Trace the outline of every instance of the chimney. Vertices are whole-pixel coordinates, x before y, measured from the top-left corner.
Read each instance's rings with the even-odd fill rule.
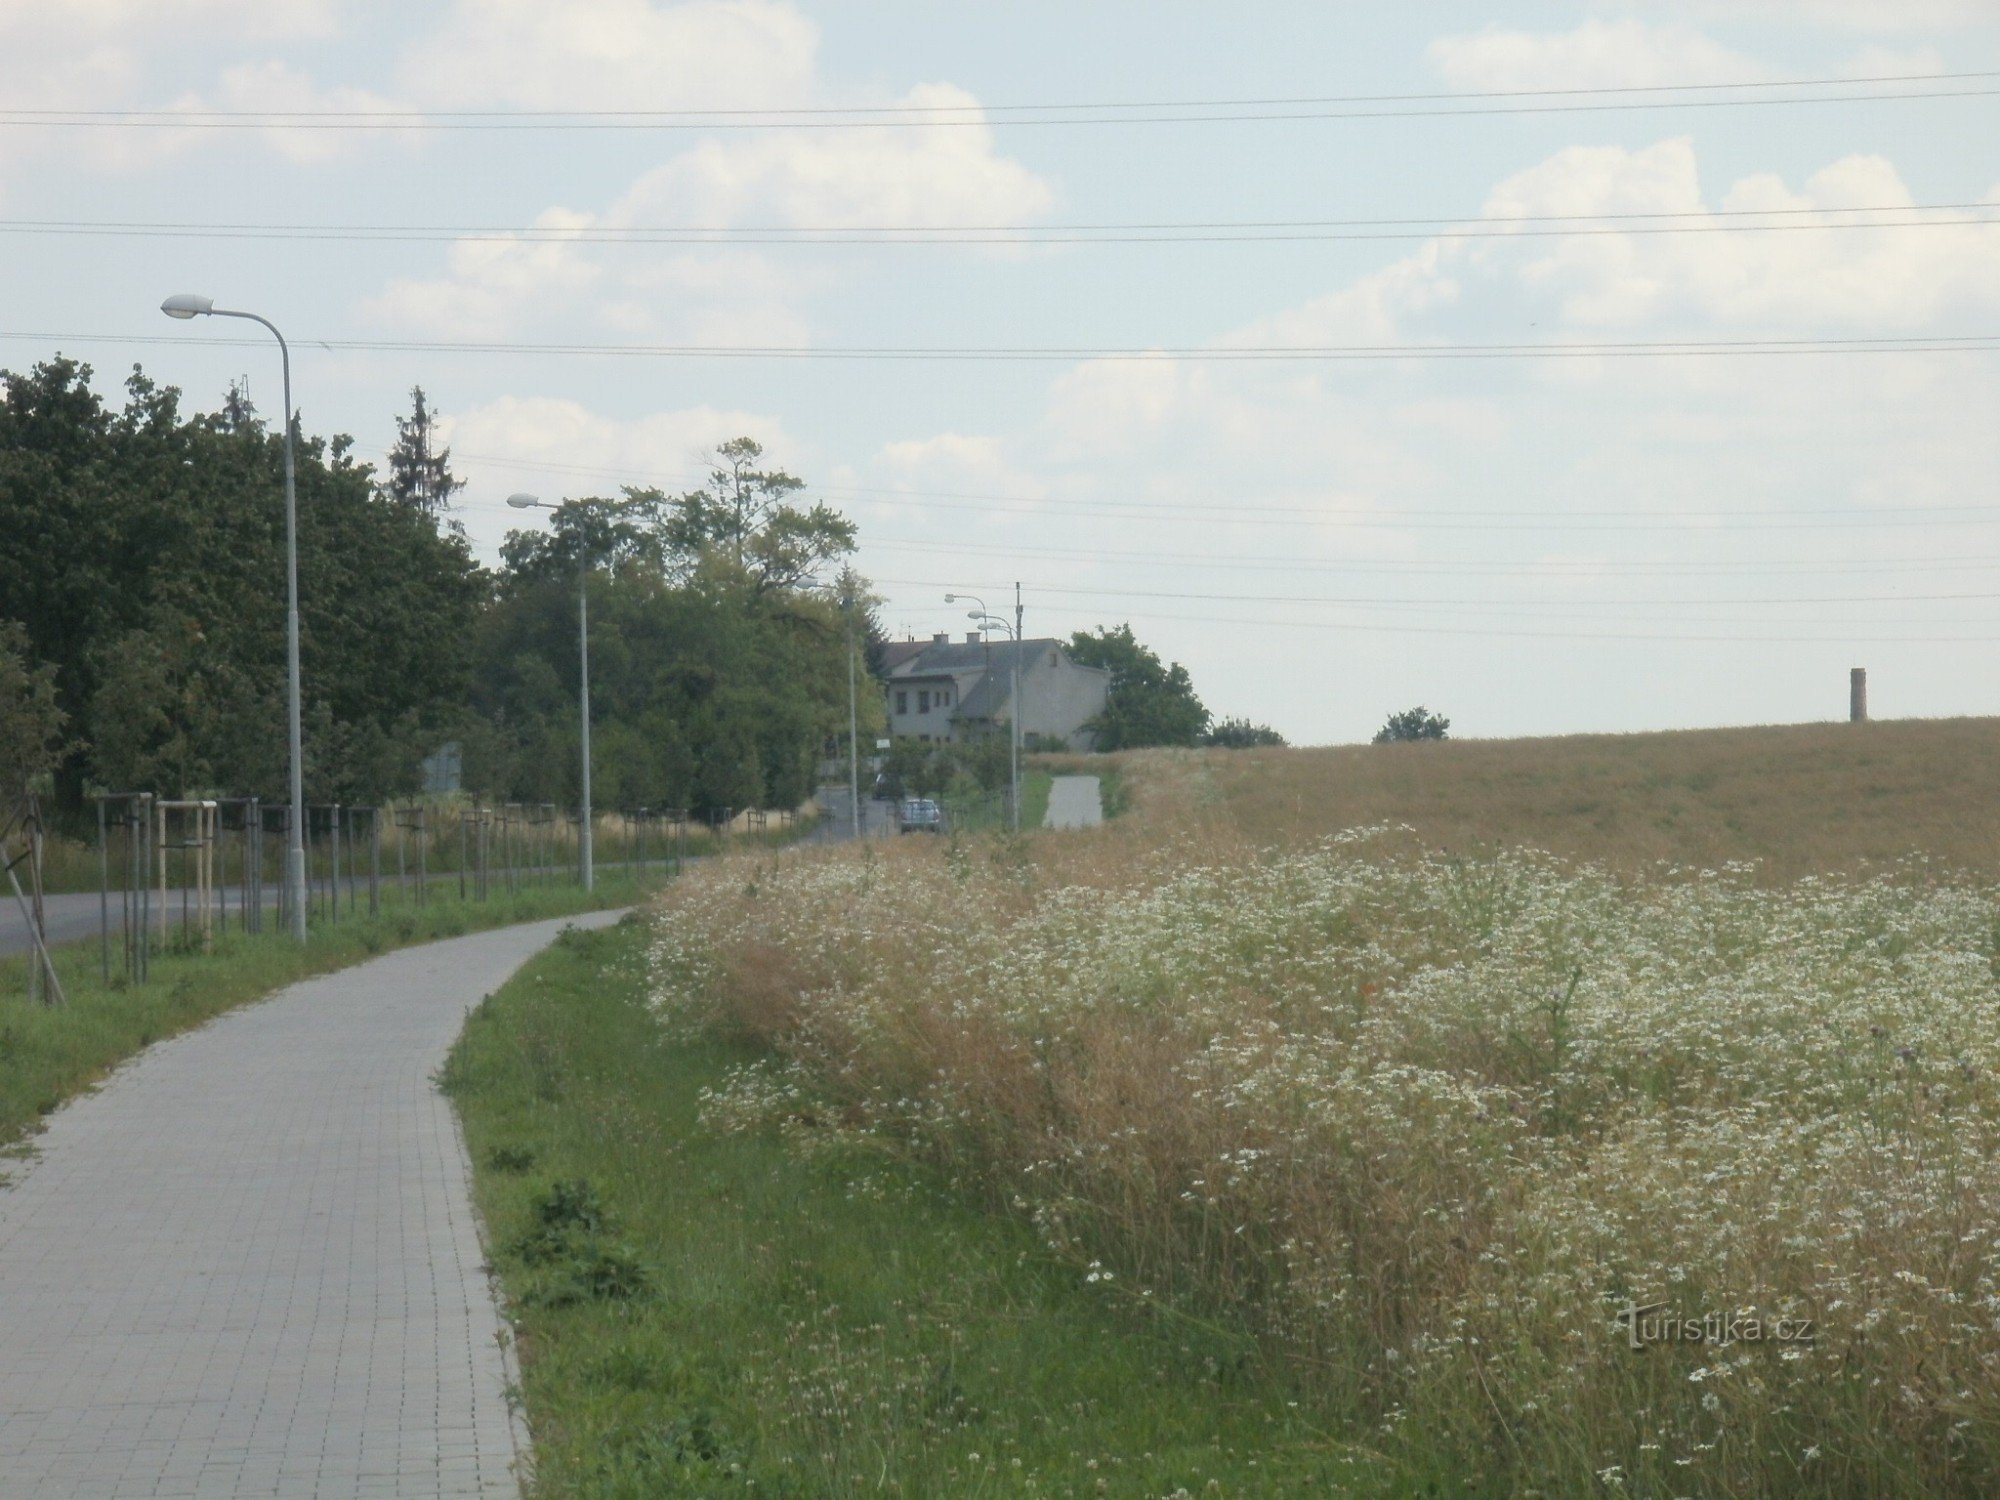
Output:
[[[980,633],[976,631],[967,631],[965,638],[966,644],[978,644],[981,638]]]
[[[1866,669],[1862,667],[1853,667],[1850,673],[1850,720],[1855,723],[1866,722],[1868,718]]]
[[[950,638],[948,632],[936,632],[933,637],[933,645],[948,645]]]

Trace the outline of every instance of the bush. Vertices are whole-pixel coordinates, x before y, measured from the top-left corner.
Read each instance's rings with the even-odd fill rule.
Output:
[[[1375,744],[1447,739],[1450,719],[1431,713],[1420,705],[1414,708],[1390,716],[1373,738]]]

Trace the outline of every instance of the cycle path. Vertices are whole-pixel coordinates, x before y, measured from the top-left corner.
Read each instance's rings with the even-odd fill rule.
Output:
[[[98,1089],[53,1114],[29,1161],[0,1163],[10,1182],[0,1189],[0,1495],[12,1500],[120,1500],[124,1497],[517,1497],[526,1438],[507,1398],[510,1371],[469,1193],[469,1170],[455,1116],[432,1082],[469,1011],[567,926],[605,926],[619,915],[610,911],[518,926],[410,948],[293,987],[149,1049]]]

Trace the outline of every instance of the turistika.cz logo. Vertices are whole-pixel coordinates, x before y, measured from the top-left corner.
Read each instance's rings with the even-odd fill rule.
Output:
[[[1628,1300],[1616,1315],[1616,1326],[1625,1330],[1631,1348],[1639,1351],[1651,1345],[1680,1343],[1714,1345],[1750,1343],[1810,1344],[1816,1337],[1814,1320],[1807,1318],[1766,1318],[1751,1312],[1728,1314],[1712,1312],[1693,1318],[1668,1313],[1664,1302],[1641,1306]]]

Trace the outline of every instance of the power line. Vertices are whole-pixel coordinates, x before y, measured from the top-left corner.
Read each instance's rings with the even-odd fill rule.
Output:
[[[1089,500],[1074,502],[1047,496],[1012,495],[983,492],[890,489],[885,487],[820,483],[809,487],[818,493],[891,503],[938,499],[975,502],[983,506],[1011,504],[1039,508],[1060,504],[1067,515],[1075,503],[1155,515],[1166,509],[1190,509],[1233,516],[1249,513],[1300,516],[1315,519],[1338,519],[1350,515],[1379,518],[1379,510],[1345,506],[1326,507],[1260,504],[1252,502],[1196,502]],[[1990,515],[1992,505],[1773,508],[1735,507],[1668,513],[1650,509],[1595,508],[1585,511],[1553,509],[1525,510],[1402,509],[1397,515],[1462,519],[1467,517],[1583,519],[1629,515],[1660,520],[1693,521],[1750,516],[1833,515],[1837,516],[1943,514]],[[688,471],[571,464],[467,452],[454,448],[458,456],[471,462],[626,480],[668,478],[704,483],[709,476]],[[390,449],[367,447],[366,452],[388,454]]]
[[[1956,336],[1908,335],[1888,338],[1736,339],[1556,343],[1391,345],[1130,347],[756,346],[325,338],[294,339],[294,348],[314,346],[328,351],[496,355],[743,360],[1018,363],[1163,361],[1168,359],[1212,363],[1309,363],[1810,356],[1918,353],[1983,353],[2000,349],[2000,333]],[[0,339],[62,344],[172,345],[178,347],[260,347],[254,340],[220,337],[3,331]]]
[[[1469,600],[1352,595],[1343,596],[1222,593],[1110,587],[1076,587],[1049,585],[1038,587],[1038,592],[1106,597],[1158,599],[1210,603],[1257,603],[1352,607],[1431,609],[1450,613],[1491,611],[1496,607],[1536,614],[1561,601],[1485,599]],[[1839,604],[1985,602],[2000,599],[2000,592],[1982,591],[1938,594],[1895,594],[1691,599],[1626,597],[1608,600],[1564,601],[1568,609],[1648,607],[1756,607],[1760,608]]]
[[[1789,559],[1760,562],[1734,561],[1702,565],[1593,563],[1519,565],[1365,559],[1309,559],[1092,548],[1087,553],[1090,562],[1140,563],[1155,567],[1261,573],[1336,575],[1355,574],[1395,577],[1508,578],[1546,582],[1588,582],[1603,578],[1717,577],[1782,575],[1831,576],[1858,574],[1988,572],[2000,567],[2000,556],[1932,558],[1870,558],[1857,560],[1805,562]],[[869,554],[910,552],[929,555],[1076,560],[1077,550],[969,543],[869,539],[862,546]]]
[[[1480,625],[1460,627],[1322,620],[1266,619],[1121,609],[1116,612],[1121,618],[1163,620],[1206,626],[1229,625],[1264,629],[1317,630],[1372,634],[1561,640],[1586,642],[1611,641],[1735,644],[1824,644],[1864,640],[1880,644],[2000,644],[2000,636],[1896,636],[1830,633],[1803,636],[1727,634],[1706,635],[1612,631],[1519,630]],[[954,579],[874,579],[877,583],[927,589],[956,587]],[[1035,594],[1077,594],[1082,592],[1036,587]]]
[[[84,238],[177,238],[326,243],[488,243],[534,245],[685,246],[714,245],[1055,245],[1386,242],[1829,232],[1992,227],[2000,224],[2000,203],[1967,203],[1873,208],[1691,211],[1611,215],[1493,216],[1456,221],[1431,219],[1103,225],[843,226],[552,226],[336,225],[0,219],[0,234]],[[1958,218],[1859,218],[1854,215],[1956,213]],[[1806,221],[1805,216],[1837,215],[1850,217]],[[1780,222],[1742,222],[1782,217]]]
[[[442,110],[0,109],[0,125],[104,129],[467,131],[572,130],[673,131],[723,130],[968,128],[989,129],[994,125],[1057,127],[1548,114],[1692,108],[1706,109],[1984,97],[2000,90],[1975,86],[2000,75],[1984,72],[1888,75],[1844,79],[1388,95],[1345,95],[1225,100],[983,105],[919,104],[809,108],[638,110]],[[1850,92],[1772,92],[1828,89]]]
[[[873,487],[821,483],[811,488],[831,498],[895,505],[920,500],[941,508],[963,511],[1045,515],[1056,505],[1065,517],[1086,514],[1122,519],[1253,521],[1264,516],[1301,518],[1270,523],[1311,525],[1360,518],[1370,526],[1384,529],[1661,531],[1668,530],[1816,530],[1813,524],[1741,527],[1706,524],[1748,517],[1833,517],[1828,529],[1872,529],[1873,525],[1902,526],[1991,524],[1991,506],[1748,508],[1677,512],[1631,509],[1473,511],[1420,508],[1399,510],[1393,517],[1354,508],[1101,500],[1077,501],[953,491],[896,491]],[[1211,553],[1170,553],[1092,548],[1090,558],[1285,571],[1323,570],[1512,575],[1559,578],[1580,576],[1573,566],[1544,566],[1533,569],[1405,564],[1390,560],[1304,560],[1278,556],[1220,558]],[[1875,557],[1850,563],[1736,562],[1692,568],[1680,565],[1647,567],[1589,566],[1587,573],[1679,574],[1867,571],[1905,569],[1964,571],[2000,564],[2000,556],[1974,560],[1959,554],[1944,558],[1886,559]],[[648,482],[666,478],[702,483],[708,476],[687,471],[630,469],[503,457],[454,450],[465,461],[499,467]],[[893,539],[868,543],[875,550],[1074,558],[1073,550]],[[1584,526],[1579,523],[1609,518],[1638,518],[1646,524],[1632,527]],[[1424,526],[1409,518],[1446,520],[1443,527]],[[1499,525],[1531,519],[1546,521],[1546,525]],[[499,506],[470,502],[470,508],[498,510]]]

